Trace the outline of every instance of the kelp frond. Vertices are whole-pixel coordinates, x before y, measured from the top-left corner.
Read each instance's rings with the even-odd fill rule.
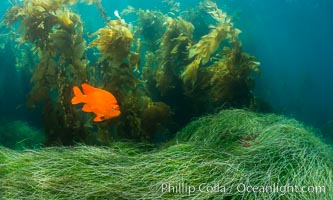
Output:
[[[120,19],[116,20],[111,20],[104,29],[103,27],[91,35],[93,36],[97,35],[100,36],[90,43],[90,47],[97,47],[103,56],[104,58],[108,58],[113,59],[115,63],[119,65],[128,55],[130,51],[131,43],[133,39],[133,36],[127,24],[123,22],[123,20]]]
[[[210,26],[211,30],[208,34],[201,37],[200,41],[191,47],[190,47],[188,55],[189,59],[193,59],[192,63],[190,63],[181,75],[183,80],[184,84],[194,86],[197,79],[196,72],[192,71],[199,69],[198,63],[203,65],[209,62],[211,57],[216,50],[220,47],[221,42],[229,38],[233,38],[234,40],[238,40],[238,35],[240,32],[240,30],[233,27],[230,17],[228,17],[226,13],[219,9],[216,4],[210,1],[206,1],[206,5],[207,13],[213,17],[217,22],[217,26]],[[190,84],[188,83],[190,80]]]

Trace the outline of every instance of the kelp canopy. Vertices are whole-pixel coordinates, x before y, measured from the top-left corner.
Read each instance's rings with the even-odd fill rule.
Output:
[[[24,0],[21,4],[15,5],[8,9],[4,17],[4,22],[16,35],[21,54],[30,54],[31,62],[25,65],[31,72],[31,90],[27,100],[28,107],[34,109],[41,106],[47,145],[58,144],[70,145],[76,142],[83,142],[88,144],[107,143],[116,139],[126,139],[159,142],[169,138],[191,118],[212,112],[221,107],[249,107],[253,101],[252,91],[254,86],[253,72],[258,73],[259,62],[254,57],[243,52],[238,36],[241,31],[235,27],[227,13],[218,8],[217,4],[208,0],[200,3],[196,9],[180,12],[179,2],[166,1],[171,10],[167,14],[157,10],[146,10],[129,7],[119,13],[115,11],[115,17],[109,17],[105,11],[100,0]],[[72,87],[85,82],[109,91],[116,96],[122,113],[120,117],[105,122],[92,124],[91,120],[92,116],[71,105]],[[97,30],[89,30],[94,34],[88,34],[79,13],[71,9],[78,3],[96,6],[102,19],[106,20],[105,26]],[[207,34],[199,36],[200,31],[196,31],[196,24],[207,24]],[[133,13],[137,19],[126,24],[125,17]],[[19,59],[26,56],[18,56],[17,62],[27,62]],[[20,45],[28,42],[28,45]]]

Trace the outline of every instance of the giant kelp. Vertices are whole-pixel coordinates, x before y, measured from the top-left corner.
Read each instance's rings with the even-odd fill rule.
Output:
[[[162,103],[153,103],[144,87],[143,81],[136,77],[132,67],[135,67],[134,71],[138,71],[138,67],[140,60],[140,50],[141,48],[140,39],[136,39],[133,45],[133,35],[128,25],[120,16],[116,10],[115,14],[118,19],[110,21],[105,28],[100,29],[91,36],[98,35],[98,37],[90,43],[90,47],[97,47],[103,58],[99,60],[97,73],[94,77],[100,77],[98,81],[105,88],[114,93],[118,98],[122,113],[118,120],[112,122],[108,122],[109,126],[99,126],[99,135],[103,138],[108,138],[113,129],[118,133],[118,137],[125,138],[145,140],[152,140],[154,137],[154,133],[160,129],[167,121],[161,120],[172,113],[168,110],[166,105]],[[147,127],[148,122],[157,124],[149,129]],[[158,116],[154,118],[147,116],[147,112],[153,116]],[[136,46],[136,51],[131,51],[132,46]],[[151,109],[153,104],[155,109]]]
[[[161,38],[166,29],[165,26],[165,21],[167,20],[167,16],[161,12],[160,11],[152,10],[135,9],[135,8],[130,6],[125,9],[122,12],[123,15],[130,15],[128,14],[134,13],[137,17],[138,18],[137,23],[135,27],[135,33],[141,35],[142,38],[145,42],[145,44],[150,51],[154,51],[158,49],[159,45],[160,38]]]
[[[211,112],[215,108],[223,105],[237,107],[248,106],[253,97],[252,92],[254,85],[253,72],[258,73],[259,62],[255,58],[242,51],[241,43],[238,37],[241,31],[235,27],[227,13],[218,8],[217,4],[211,1],[205,1],[199,4],[196,13],[192,9],[184,14],[190,13],[190,16],[175,16],[173,13],[168,16],[161,14],[155,16],[165,20],[166,29],[160,40],[160,47],[155,51],[146,55],[155,55],[153,61],[150,59],[143,72],[147,81],[148,89],[158,98],[163,100],[176,109],[176,113],[187,113],[191,112],[191,116],[200,115],[206,112]],[[197,28],[192,25],[199,22],[186,20],[193,20],[201,18],[199,24],[216,23],[205,28],[210,28],[207,34],[200,37],[192,34],[202,33],[202,31],[193,31]],[[138,11],[141,17],[144,22],[147,17],[141,13],[144,11]],[[204,22],[206,16],[210,16],[211,20]],[[155,27],[161,27],[159,23]],[[194,38],[200,38],[197,42]],[[173,99],[177,99],[176,103]]]
[[[31,62],[30,66],[32,87],[27,103],[30,108],[42,106],[47,144],[58,143],[71,144],[75,141],[90,143],[108,143],[114,139],[155,140],[176,131],[193,117],[208,113],[224,105],[235,107],[247,106],[252,102],[254,82],[251,72],[258,72],[259,62],[252,56],[242,51],[241,43],[238,37],[240,30],[235,27],[227,13],[218,8],[217,4],[207,0],[199,4],[197,8],[181,13],[179,3],[175,1],[165,1],[171,12],[164,13],[159,10],[146,10],[129,7],[120,13],[114,12],[116,20],[107,16],[100,0],[24,0],[21,5],[13,5],[5,14],[3,22],[19,35],[18,42],[22,44],[28,42],[32,50],[26,54]],[[119,102],[121,114],[118,118],[98,124],[91,124],[89,114],[82,115],[81,110],[71,105],[72,87],[87,82],[95,86],[100,87],[113,93]],[[96,5],[106,25],[88,35],[79,15],[70,8],[79,2]],[[134,13],[137,20],[127,23],[123,17]]]
[[[100,36],[89,45],[98,47],[105,60],[106,58],[115,63],[110,63],[110,65],[120,65],[123,61],[130,53],[131,43],[133,39],[133,36],[131,32],[128,27],[128,24],[124,23],[120,18],[117,20],[110,20],[106,27],[100,29],[91,36],[98,35]]]
[[[149,58],[145,59],[145,65],[143,71],[151,71],[151,75],[146,81],[157,83],[155,85],[159,90],[161,95],[164,96],[169,92],[177,87],[180,80],[179,74],[183,67],[188,63],[187,58],[188,54],[187,49],[192,43],[192,40],[194,27],[191,22],[185,20],[181,17],[178,17],[174,15],[170,16],[164,14],[160,11],[156,11],[137,9],[130,7],[123,11],[124,14],[135,13],[138,18],[138,24],[136,27],[136,31],[139,36],[141,36],[144,41],[143,45],[147,50],[145,56],[155,55],[154,61]],[[146,64],[150,62],[156,62],[156,65]],[[167,3],[173,3],[175,2],[169,1]]]
[[[18,29],[21,33],[20,42],[31,42],[34,46],[34,50],[37,54],[39,61],[33,72],[31,80],[33,87],[29,95],[28,104],[29,107],[34,107],[42,101],[43,105],[44,120],[47,136],[47,143],[52,143],[56,142],[65,143],[71,143],[74,137],[81,138],[83,132],[82,125],[77,125],[75,118],[77,118],[70,104],[71,86],[82,82],[86,78],[85,71],[86,66],[85,51],[85,42],[82,35],[83,28],[80,17],[66,8],[66,4],[73,3],[77,1],[42,1],[33,0],[29,1],[24,1],[21,6],[17,5],[10,8],[5,16],[5,23],[9,26],[16,22],[20,23]]]
[[[185,85],[194,85],[196,81],[197,77],[198,69],[200,64],[204,65],[208,63],[213,55],[220,46],[223,41],[227,39],[232,43],[236,43],[239,45],[238,35],[240,32],[240,30],[234,27],[229,16],[224,12],[218,8],[216,4],[206,0],[206,5],[207,11],[217,22],[217,26],[211,26],[211,31],[206,35],[202,36],[199,42],[198,42],[189,49],[189,59],[192,59],[192,61],[186,68],[182,74],[182,78]],[[237,48],[236,44],[234,48]]]
[[[192,33],[194,29],[193,25],[189,22],[186,21],[181,18],[167,18],[168,27],[161,39],[160,47],[159,52],[160,53],[159,60],[159,64],[157,67],[155,74],[156,86],[160,90],[162,95],[166,95],[169,90],[177,87],[177,83],[179,79],[179,75],[180,71],[186,62],[187,53],[186,49],[192,42]]]
[[[232,49],[230,48],[225,48],[223,51],[224,57],[218,62],[212,65],[210,68],[206,69],[208,72],[207,76],[211,77],[209,84],[209,92],[211,97],[214,102],[227,102],[233,105],[249,105],[251,98],[251,92],[253,88],[254,80],[251,76],[251,72],[255,72],[258,73],[259,62],[256,61],[255,57],[249,55],[243,52],[238,48],[236,47]]]

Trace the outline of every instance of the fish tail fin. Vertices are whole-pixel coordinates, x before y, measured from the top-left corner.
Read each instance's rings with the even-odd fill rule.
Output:
[[[75,86],[73,88],[74,96],[71,101],[72,104],[77,104],[86,102],[85,101],[84,96],[79,87]]]

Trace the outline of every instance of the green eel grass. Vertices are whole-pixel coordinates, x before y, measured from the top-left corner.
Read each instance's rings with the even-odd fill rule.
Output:
[[[70,147],[53,147],[34,150],[17,151],[0,147],[0,199],[185,199],[189,198],[206,199],[333,199],[333,152],[331,147],[325,144],[315,135],[316,131],[295,120],[273,114],[259,114],[242,110],[226,110],[219,113],[199,118],[189,124],[177,134],[176,138],[167,144],[157,148],[144,144],[136,144],[128,142],[119,142],[107,147],[100,147],[81,145]],[[305,187],[303,192],[290,190],[282,186]],[[267,186],[275,187],[275,190],[261,190]],[[249,188],[249,192],[243,191],[245,185]],[[322,186],[319,192],[318,186]]]

